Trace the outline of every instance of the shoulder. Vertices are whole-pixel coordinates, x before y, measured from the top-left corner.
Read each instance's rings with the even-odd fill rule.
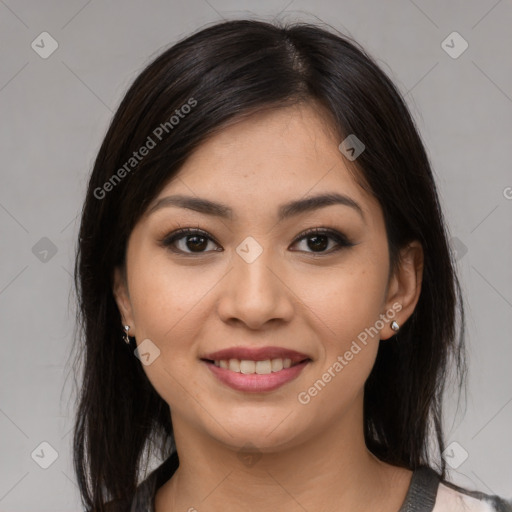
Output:
[[[443,481],[439,483],[434,509],[433,512],[512,512],[512,499],[508,500],[495,495],[491,495],[477,491],[470,491],[457,486],[449,482]]]
[[[459,486],[442,478],[438,472],[429,466],[421,466],[414,471],[406,498],[399,512],[512,512],[512,499],[484,493],[479,491],[469,490]]]

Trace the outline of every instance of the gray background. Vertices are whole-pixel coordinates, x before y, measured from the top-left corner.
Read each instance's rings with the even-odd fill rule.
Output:
[[[73,403],[69,358],[73,335],[74,311],[71,277],[79,214],[88,176],[110,119],[127,87],[152,57],[189,32],[222,18],[254,17],[269,20],[277,16],[284,20],[324,21],[360,42],[388,73],[405,96],[425,142],[433,164],[466,297],[470,366],[467,407],[456,414],[453,389],[449,394],[445,417],[447,444],[457,442],[445,456],[454,467],[449,474],[454,482],[486,492],[512,497],[512,380],[511,375],[512,333],[512,180],[511,163],[512,93],[511,46],[512,6],[510,0],[454,1],[333,1],[269,0],[258,2],[223,0],[192,0],[185,3],[158,1],[31,1],[0,0],[0,93],[1,129],[0,248],[1,254],[0,287],[1,350],[0,367],[0,511],[60,511],[81,510],[71,462]],[[30,45],[45,30],[58,42],[58,49],[44,60]],[[457,59],[449,55],[441,43],[455,30],[470,44]],[[49,443],[59,456],[47,470],[38,465],[52,453],[42,442]],[[461,40],[448,41],[454,52],[461,48]]]

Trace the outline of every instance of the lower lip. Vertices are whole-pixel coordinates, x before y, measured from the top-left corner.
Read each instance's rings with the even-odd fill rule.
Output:
[[[218,367],[212,363],[203,361],[207,365],[210,370],[220,381],[234,389],[239,391],[250,392],[265,392],[272,391],[280,387],[296,378],[310,361],[306,360],[289,368],[267,374],[245,374]]]

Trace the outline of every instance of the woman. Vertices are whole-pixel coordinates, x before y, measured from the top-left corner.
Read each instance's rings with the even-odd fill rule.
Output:
[[[179,511],[283,510],[332,511],[377,510],[383,512],[467,510],[512,510],[505,499],[462,489],[446,481],[441,401],[447,369],[453,365],[464,385],[464,309],[436,189],[426,152],[402,98],[387,76],[354,41],[315,26],[302,24],[285,27],[257,21],[240,20],[220,23],[193,34],[161,54],[136,78],[116,113],[95,162],[83,210],[75,272],[85,344],[83,385],[75,428],[75,466],[86,510]],[[155,446],[164,462],[148,476],[141,469]]]

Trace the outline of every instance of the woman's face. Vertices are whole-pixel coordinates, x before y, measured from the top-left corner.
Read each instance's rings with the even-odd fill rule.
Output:
[[[394,334],[389,325],[395,318],[400,325],[410,316],[418,299],[421,276],[413,260],[404,257],[404,270],[388,282],[389,262],[385,227],[380,204],[355,182],[338,147],[341,142],[328,130],[317,108],[297,106],[256,115],[224,129],[198,148],[156,199],[132,232],[127,249],[127,286],[116,271],[115,294],[123,319],[139,344],[144,371],[161,397],[169,404],[173,421],[235,448],[252,441],[262,451],[296,445],[349,417],[360,423],[361,415],[348,413],[362,404],[363,387],[375,361],[380,338],[385,339]],[[196,207],[168,199],[173,196],[212,202],[220,206]],[[338,194],[342,201],[326,205],[301,202],[329,194]],[[170,235],[182,227],[201,232],[180,235],[172,242]],[[303,233],[318,227],[321,233]],[[232,348],[232,353],[212,354]],[[284,206],[298,201],[298,207]]]

